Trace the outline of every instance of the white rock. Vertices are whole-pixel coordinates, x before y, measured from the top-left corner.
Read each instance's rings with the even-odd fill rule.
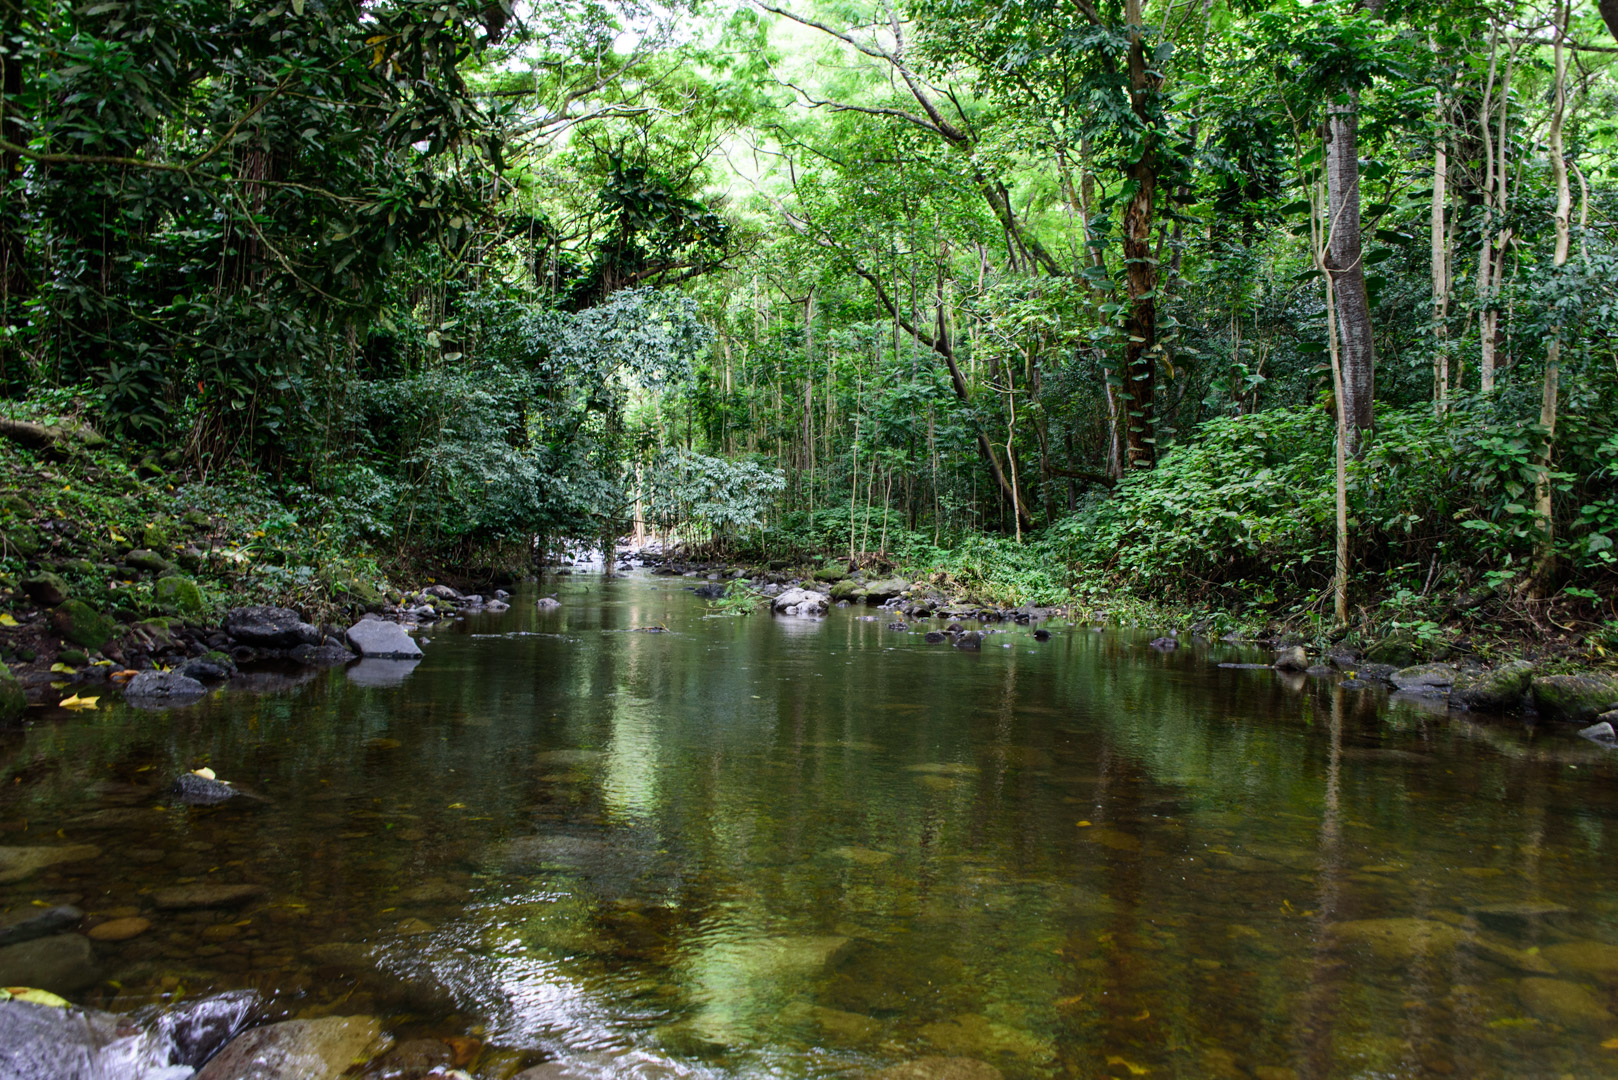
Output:
[[[349,642],[364,658],[413,659],[423,655],[419,646],[399,624],[375,619],[368,619],[358,622],[349,628],[346,635]]]

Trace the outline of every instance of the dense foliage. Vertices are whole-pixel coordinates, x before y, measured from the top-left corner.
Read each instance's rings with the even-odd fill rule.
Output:
[[[194,483],[247,473],[378,552],[509,562],[549,539],[650,535],[772,557],[889,562],[1026,598],[1123,589],[1328,620],[1341,534],[1358,618],[1376,601],[1415,607],[1485,590],[1600,625],[1618,593],[1618,227],[1618,93],[1611,36],[1590,4],[1449,2],[1201,4],[930,0],[894,5],[456,5],[436,0],[290,0],[260,9],[216,2],[20,0],[5,7],[0,230],[0,385],[22,417],[70,399],[119,444]]]

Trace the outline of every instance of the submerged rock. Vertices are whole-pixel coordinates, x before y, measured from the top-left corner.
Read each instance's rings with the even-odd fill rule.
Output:
[[[237,906],[264,895],[269,891],[265,886],[253,884],[219,884],[200,883],[173,887],[157,891],[152,899],[159,910],[181,910]]]
[[[7,884],[27,879],[46,867],[69,862],[74,862],[97,858],[101,853],[101,849],[93,845],[74,845],[14,847],[0,847],[0,884]]]
[[[555,610],[562,606],[559,601],[555,597],[548,596],[539,598],[536,602],[536,607],[540,610]]]
[[[1448,924],[1414,917],[1396,917],[1334,923],[1329,927],[1333,937],[1356,953],[1369,956],[1385,963],[1400,964],[1412,962],[1420,958],[1451,952],[1468,939],[1464,931]]]
[[[820,616],[825,614],[828,608],[828,597],[824,594],[795,587],[784,592],[772,601],[772,611],[779,614],[806,616]]]
[[[981,651],[983,635],[977,631],[965,631],[956,635],[954,643],[955,648],[971,651]]]
[[[98,924],[87,931],[87,935],[92,941],[107,942],[117,942],[131,939],[149,930],[152,924],[150,920],[139,917],[125,917]]]
[[[1618,986],[1618,945],[1592,940],[1582,940],[1562,943],[1543,947],[1539,953],[1561,973],[1587,977],[1611,986]]]
[[[46,908],[22,907],[0,916],[0,946],[6,946],[37,938],[60,933],[77,925],[84,918],[84,911],[72,905],[58,905]]]
[[[1276,670],[1299,672],[1306,670],[1310,666],[1307,654],[1302,646],[1295,645],[1280,649],[1273,665]]]
[[[334,1080],[355,1063],[382,1049],[380,1021],[368,1015],[287,1021],[245,1031],[230,1041],[196,1074],[196,1080]]]
[[[1611,721],[1603,720],[1580,730],[1578,734],[1597,743],[1610,746],[1618,745],[1618,732]]]
[[[238,643],[258,648],[286,649],[302,644],[319,644],[321,636],[317,628],[303,622],[298,613],[289,609],[258,605],[233,609],[227,613],[224,623],[225,633]]]
[[[67,995],[98,982],[100,975],[93,958],[91,941],[83,935],[68,933],[39,938],[0,948],[0,986],[26,986],[45,990],[59,995]]]
[[[1580,984],[1564,980],[1540,977],[1527,977],[1518,982],[1518,997],[1526,1011],[1532,1015],[1567,1027],[1584,1028],[1604,1028],[1612,1024],[1614,1017],[1594,992]]]
[[[1002,1080],[1003,1075],[1000,1070],[985,1062],[971,1058],[959,1057],[928,1056],[884,1069],[874,1074],[871,1080]]]

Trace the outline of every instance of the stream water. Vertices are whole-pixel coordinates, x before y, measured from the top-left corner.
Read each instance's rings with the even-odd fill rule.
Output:
[[[1208,643],[1160,654],[1142,633],[1055,624],[1049,642],[1010,625],[971,654],[836,609],[825,620],[711,617],[680,578],[557,578],[561,610],[536,612],[531,599],[427,633],[425,661],[256,677],[189,708],[143,712],[113,702],[0,736],[0,845],[93,844],[99,853],[0,887],[0,907],[71,901],[98,920],[149,919],[144,933],[94,945],[100,980],[75,1000],[120,1013],[253,988],[266,1018],[375,1013],[394,1034],[475,1038],[472,1074],[498,1077],[546,1059],[571,1058],[581,1076],[854,1077],[927,1054],[981,1059],[1010,1077],[1618,1077],[1618,771],[1608,753],[1565,732],[1470,720],[1321,680],[1216,665],[1263,657]],[[163,795],[174,775],[203,765],[258,796],[207,809],[170,806]],[[239,907],[159,908],[161,890],[196,883],[259,884],[264,892]]]

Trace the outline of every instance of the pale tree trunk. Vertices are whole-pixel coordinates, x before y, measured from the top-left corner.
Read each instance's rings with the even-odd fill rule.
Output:
[[[1448,297],[1448,279],[1445,216],[1447,177],[1447,132],[1444,126],[1444,98],[1439,94],[1436,102],[1440,128],[1434,149],[1434,178],[1431,205],[1431,223],[1432,328],[1434,343],[1434,401],[1436,411],[1444,412],[1450,383],[1447,331]]]
[[[1321,221],[1320,203],[1331,204],[1329,195],[1322,201],[1318,193],[1314,199],[1312,256],[1324,282],[1326,310],[1326,331],[1336,405],[1335,413],[1336,429],[1334,464],[1335,548],[1333,592],[1335,622],[1338,627],[1347,626],[1349,619],[1348,592],[1349,564],[1348,520],[1346,494],[1346,466],[1353,426],[1345,389],[1345,374],[1339,329],[1341,312],[1335,280],[1337,276],[1328,263],[1332,235],[1336,232],[1331,218]]]
[[[1561,326],[1554,329],[1548,348],[1542,386],[1541,424],[1543,440],[1537,456],[1538,473],[1535,483],[1534,511],[1541,524],[1530,581],[1530,591],[1537,596],[1549,595],[1555,571],[1554,532],[1551,473],[1558,408]],[[1561,0],[1556,9],[1555,23],[1553,108],[1548,140],[1550,161],[1556,193],[1554,219],[1556,236],[1553,264],[1558,270],[1566,264],[1570,249],[1571,192],[1563,142],[1563,132],[1566,110],[1567,57],[1566,40],[1570,0]]]
[[[1350,427],[1350,452],[1357,453],[1362,434],[1373,425],[1374,368],[1375,360],[1371,318],[1365,284],[1362,250],[1357,135],[1359,92],[1348,92],[1345,103],[1329,105],[1327,116],[1326,176],[1328,217],[1325,268],[1334,280],[1342,385],[1337,389]]]
[[[1495,307],[1496,296],[1503,277],[1505,254],[1510,241],[1510,230],[1503,224],[1508,206],[1509,176],[1507,172],[1509,93],[1515,58],[1515,44],[1510,47],[1499,83],[1498,132],[1492,131],[1500,28],[1496,23],[1491,34],[1489,64],[1480,117],[1480,130],[1484,144],[1485,176],[1483,188],[1485,219],[1480,235],[1477,293],[1480,307],[1480,388],[1485,394],[1493,392],[1498,366],[1496,348],[1499,310]]]

